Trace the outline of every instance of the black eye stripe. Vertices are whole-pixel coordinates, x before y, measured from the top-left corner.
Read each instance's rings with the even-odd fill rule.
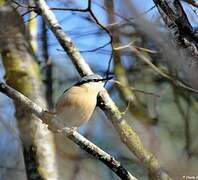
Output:
[[[101,79],[89,79],[91,80],[87,80],[81,81],[76,83],[75,85],[80,85],[91,82],[95,82],[104,81]]]
[[[90,79],[81,81],[76,83],[75,85],[78,86],[86,83],[93,82],[97,82],[109,80],[113,78],[114,77],[110,77],[108,78],[94,79]]]

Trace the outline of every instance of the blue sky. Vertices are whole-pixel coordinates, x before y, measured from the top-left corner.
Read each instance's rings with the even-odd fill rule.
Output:
[[[96,24],[88,22],[85,17],[88,13],[80,12],[56,11],[54,11],[57,18],[61,23],[62,26],[65,31],[72,39],[75,43],[78,48],[82,51],[94,49],[103,45],[109,42],[109,38],[107,34],[102,30],[100,35],[96,34],[99,30],[99,28]],[[105,71],[107,67],[111,49],[110,45],[103,49],[102,48],[102,53],[98,51],[94,52],[86,52],[82,53],[85,58],[90,65],[97,71]],[[51,32],[50,35],[50,57],[57,60],[53,61],[53,62],[62,66],[64,64],[65,59],[68,59],[64,52],[56,49],[62,49]],[[102,8],[97,5],[97,3],[102,5],[104,1],[95,0],[97,1],[93,1],[92,8],[95,14],[98,19],[102,24],[106,25],[108,24],[106,14]],[[151,0],[143,0],[139,1],[135,0],[137,1],[133,1],[135,6],[136,6],[140,13],[144,12],[151,8],[153,4]],[[85,8],[88,2],[84,0],[75,0],[74,4],[69,4],[68,7],[72,7]],[[125,15],[125,10],[121,8],[122,0],[116,0],[115,5],[117,13]],[[150,19],[156,14],[156,8],[145,15]],[[49,6],[62,6],[60,2],[54,1],[50,1]],[[120,19],[117,20],[120,21]]]

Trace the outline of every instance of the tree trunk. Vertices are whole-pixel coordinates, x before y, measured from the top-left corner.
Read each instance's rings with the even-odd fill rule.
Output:
[[[22,19],[16,10],[8,5],[0,7],[0,35],[1,39],[0,44],[0,48],[2,56],[3,63],[5,68],[5,79],[8,84],[22,93],[43,107],[47,106],[43,94],[42,83],[38,65],[35,60],[31,46],[28,40],[28,35],[24,25]],[[33,115],[29,112],[27,112],[26,108],[21,105],[16,103],[16,114],[18,126],[22,142],[27,175],[29,179],[57,179],[54,146],[53,137],[51,133],[44,124]]]

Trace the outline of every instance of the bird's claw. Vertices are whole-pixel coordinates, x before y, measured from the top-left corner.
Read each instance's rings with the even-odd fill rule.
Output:
[[[64,131],[68,133],[66,134],[73,134],[73,132],[77,130],[77,127],[70,127],[72,128],[64,127],[66,128],[58,129],[57,131],[58,133],[62,133]]]

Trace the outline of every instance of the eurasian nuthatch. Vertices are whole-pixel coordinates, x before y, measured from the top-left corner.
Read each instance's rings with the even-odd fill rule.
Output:
[[[63,120],[66,127],[78,127],[87,122],[90,118],[95,108],[97,101],[97,96],[98,94],[102,89],[104,85],[104,81],[106,81],[110,79],[112,79],[112,77],[104,78],[98,75],[94,74],[92,75],[84,76],[84,77],[80,79],[80,81],[75,84],[70,88],[64,91],[64,93],[60,96],[58,100],[55,109],[56,116]]]

